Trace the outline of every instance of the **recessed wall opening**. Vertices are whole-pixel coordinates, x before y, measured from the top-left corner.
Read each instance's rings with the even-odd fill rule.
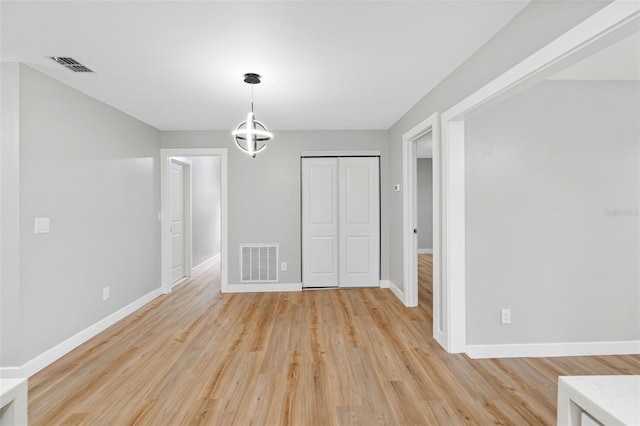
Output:
[[[227,282],[226,247],[226,209],[226,149],[162,149],[161,154],[162,168],[161,173],[162,211],[160,215],[162,226],[162,288],[164,293],[170,293],[171,289],[193,275],[205,270],[220,275],[222,292],[226,289]]]
[[[416,164],[416,184],[415,188],[416,196],[416,220],[417,228],[418,305],[426,309],[426,312],[431,313],[431,322],[437,324],[442,324],[440,300],[433,300],[433,229],[434,225],[433,174],[433,134],[431,130],[415,140]],[[433,321],[433,313],[440,314],[438,321]],[[438,302],[438,308],[434,310],[432,305]]]
[[[446,324],[442,313],[443,299],[441,276],[441,258],[442,254],[441,237],[442,233],[441,210],[441,155],[439,117],[437,112],[403,135],[403,231],[404,243],[403,255],[405,260],[403,274],[404,294],[397,294],[408,307],[419,306],[421,297],[423,304],[429,304],[427,311],[431,310],[433,336],[442,346],[446,347],[444,328]],[[422,272],[419,274],[420,262]]]

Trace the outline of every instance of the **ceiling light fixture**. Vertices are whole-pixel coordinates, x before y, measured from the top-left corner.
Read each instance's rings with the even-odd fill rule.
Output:
[[[266,142],[273,140],[273,134],[269,132],[266,126],[255,118],[253,103],[253,85],[261,83],[261,76],[254,73],[248,73],[244,75],[244,82],[248,84],[252,85],[252,94],[251,111],[249,112],[246,120],[240,123],[232,133],[236,144],[238,148],[249,155],[253,158],[259,153],[263,151],[266,147]]]

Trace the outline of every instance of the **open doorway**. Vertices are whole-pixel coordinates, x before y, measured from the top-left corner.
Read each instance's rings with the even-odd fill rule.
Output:
[[[209,267],[220,259],[220,158],[216,156],[197,156],[193,157],[170,157],[170,200],[169,204],[171,247],[171,284],[173,288],[188,278]]]
[[[162,210],[159,216],[162,223],[162,260],[161,271],[163,293],[170,293],[174,287],[193,275],[215,269],[215,273],[220,275],[220,287],[223,292],[227,285],[226,249],[227,193],[226,149],[162,149],[161,154],[161,182]]]
[[[424,309],[428,317],[427,321],[433,323],[433,214],[433,139],[432,131],[429,131],[415,141],[416,147],[416,182],[417,244],[418,306]]]
[[[444,321],[442,315],[443,295],[441,289],[440,271],[441,247],[441,225],[440,148],[439,115],[435,113],[403,135],[403,242],[404,271],[403,275],[404,299],[405,306],[414,307],[427,304],[431,306],[423,306],[431,315],[433,322],[433,337],[446,349],[445,335],[443,331]],[[420,218],[419,207],[421,203],[431,205],[427,208],[429,214],[424,214]],[[417,177],[430,175],[431,179],[425,182]],[[422,274],[419,274],[420,260],[422,260]],[[421,277],[423,287],[421,293],[419,288]],[[423,183],[430,187],[430,191],[423,188]],[[431,160],[423,162],[420,158]]]
[[[619,326],[605,323],[621,313],[618,300],[638,300],[627,295],[612,298],[615,309],[603,308],[605,299],[590,288],[607,288],[607,297],[611,297],[612,272],[620,273],[619,264],[602,274],[592,268],[612,260],[595,254],[605,246],[602,239],[585,244],[581,238],[595,236],[594,227],[606,228],[611,194],[624,187],[616,183],[603,192],[600,200],[593,200],[595,184],[586,188],[579,186],[595,176],[597,187],[601,189],[608,178],[627,169],[617,166],[605,169],[599,153],[589,152],[578,130],[590,129],[590,137],[600,132],[595,148],[604,150],[603,158],[610,153],[623,151],[611,141],[620,142],[618,125],[605,125],[591,131],[591,123],[604,124],[603,114],[572,123],[566,118],[575,115],[577,108],[567,108],[575,99],[560,99],[561,92],[547,89],[561,84],[547,81],[545,86],[552,100],[534,101],[530,105],[543,105],[537,112],[529,111],[515,118],[508,117],[513,111],[505,107],[504,101],[518,101],[540,82],[584,60],[591,62],[592,55],[638,31],[640,7],[637,2],[613,2],[450,108],[442,114],[442,209],[443,237],[442,286],[445,296],[443,304],[447,350],[454,353],[465,352],[471,357],[559,356],[637,353],[637,341],[618,339],[606,341]],[[535,118],[536,140],[528,145],[516,144],[511,136],[491,135],[490,143],[505,142],[506,151],[485,143],[478,143],[477,128],[469,130],[473,120],[501,105],[499,130],[514,125],[521,132],[526,129],[518,118]],[[616,102],[599,100],[601,94],[612,94],[610,74],[604,83],[588,83],[596,77],[592,74],[562,88],[599,85],[596,96],[589,96],[586,89],[579,89],[579,106],[605,106],[607,115]],[[515,193],[526,196],[526,200],[512,198],[504,191],[493,199],[508,200],[510,222],[504,219],[503,209],[483,194],[505,182],[518,184]],[[600,314],[591,328],[585,320],[576,322],[585,328],[571,335],[566,318],[589,318],[594,310],[585,309],[585,298],[575,304],[574,294],[587,295]],[[637,239],[630,251],[616,241],[613,259],[622,251],[634,259],[624,266],[637,268]],[[559,248],[565,252],[552,258],[561,260],[555,269],[548,268],[543,255]],[[536,324],[536,328],[511,326],[511,309],[515,305],[520,313],[520,326]],[[484,167],[482,176],[495,178],[489,185],[474,179],[480,174],[468,173],[480,164]],[[553,143],[540,155],[534,150],[545,146],[538,143],[551,140],[549,136],[562,137],[565,144]],[[473,237],[478,229],[490,231],[494,246],[484,245],[486,239]],[[471,222],[483,217],[479,204],[491,208],[486,215],[494,224]],[[478,293],[492,303],[498,294],[497,309],[478,303]],[[596,158],[594,167],[581,174],[576,170],[587,164],[584,158]],[[533,168],[523,168],[515,153],[535,163]],[[550,128],[548,117],[561,121],[565,128]],[[540,306],[544,307],[547,324],[539,326]],[[564,182],[579,182],[557,196]],[[496,262],[491,265],[477,253],[489,253]],[[621,164],[629,159],[638,159],[636,152],[616,160]],[[503,162],[499,167],[485,161],[486,155]],[[605,330],[602,335],[580,341],[597,330]],[[528,177],[538,175],[537,186],[529,185]],[[637,283],[637,269],[626,282]],[[620,182],[637,182],[637,171],[634,178],[623,178]],[[505,337],[509,332],[511,336],[530,336],[523,340]],[[576,311],[566,314],[566,306],[577,306]],[[604,277],[594,285],[586,282],[600,276]],[[517,304],[534,307],[531,314]],[[637,198],[637,187],[627,193]],[[562,79],[578,77],[572,71]],[[529,231],[534,238],[523,236],[521,231]],[[553,161],[562,160],[562,164],[554,169]],[[637,115],[628,123],[637,124]],[[480,264],[487,273],[478,273]],[[561,228],[556,233],[549,224]],[[492,247],[503,247],[500,254]],[[541,237],[542,244],[531,242]],[[486,313],[481,321],[478,312]],[[625,236],[637,232],[626,230]],[[589,256],[575,255],[587,251]],[[521,140],[532,136],[529,131]],[[630,57],[623,55],[626,64]],[[614,65],[608,58],[605,64]],[[491,327],[499,332],[486,331]]]

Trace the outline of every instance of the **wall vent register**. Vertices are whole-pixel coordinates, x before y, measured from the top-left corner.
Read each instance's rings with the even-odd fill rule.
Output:
[[[246,283],[269,282],[278,282],[279,248],[278,244],[248,244],[240,245],[241,282]]]

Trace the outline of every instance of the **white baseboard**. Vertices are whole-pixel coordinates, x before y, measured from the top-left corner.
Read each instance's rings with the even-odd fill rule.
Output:
[[[405,296],[404,292],[397,287],[391,280],[388,280],[389,286],[388,288],[392,291],[397,298],[404,304],[405,304]]]
[[[240,284],[229,284],[225,293],[235,293],[258,292],[289,292],[302,291],[302,283],[244,283]]]
[[[592,342],[579,342],[559,343],[525,344],[478,345],[467,345],[466,352],[469,357],[474,359],[483,358],[502,358],[535,357],[579,356],[612,355],[640,354],[640,340],[630,341]]]
[[[48,350],[37,356],[20,367],[10,367],[0,368],[0,377],[7,378],[29,377],[36,373],[60,358],[98,334],[125,317],[139,309],[160,295],[162,291],[158,288],[131,303],[115,312]]]
[[[431,254],[433,253],[433,249],[418,249],[417,252],[419,254]]]
[[[436,341],[440,344],[441,347],[448,351],[447,346],[448,346],[447,343],[444,333],[441,331],[436,331],[436,333],[434,337]]]
[[[204,261],[198,265],[192,268],[191,275],[195,275],[196,274],[202,269],[206,267],[210,266],[210,264],[216,261],[220,260],[220,253],[217,254]]]
[[[380,288],[390,288],[391,282],[390,280],[380,280],[380,285],[379,283]]]
[[[22,373],[22,367],[0,367],[0,379],[1,379],[27,378]]]

